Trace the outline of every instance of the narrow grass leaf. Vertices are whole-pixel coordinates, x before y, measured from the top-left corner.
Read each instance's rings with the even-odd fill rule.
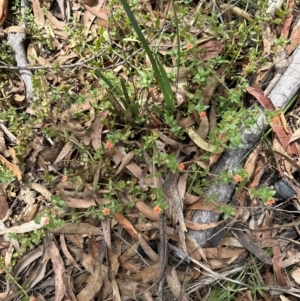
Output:
[[[153,68],[154,75],[156,79],[163,94],[165,101],[167,110],[169,114],[172,114],[175,107],[175,104],[173,94],[168,76],[163,66],[158,59],[153,53],[150,48],[134,16],[127,1],[125,0],[120,0],[128,17],[145,51],[148,56]]]

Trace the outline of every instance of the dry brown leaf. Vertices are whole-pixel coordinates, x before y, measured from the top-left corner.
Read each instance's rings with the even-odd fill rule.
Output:
[[[296,130],[292,135],[288,143],[294,142],[295,141],[299,139],[300,137],[300,128]]]
[[[247,92],[254,96],[263,107],[271,111],[274,111],[275,109],[272,102],[268,97],[264,95],[263,91],[256,85],[252,85],[254,86],[249,86],[246,88]]]
[[[109,17],[107,13],[108,12],[104,10],[100,10],[98,11],[89,5],[92,5],[90,4],[87,3],[83,4],[83,6],[84,8],[95,16],[104,21],[107,22]],[[83,1],[93,1],[92,3],[96,0],[80,0]]]
[[[186,205],[190,205],[198,201],[199,200],[199,196],[195,196],[189,193],[187,193],[184,200],[184,204]]]
[[[220,82],[222,81],[222,73],[223,73],[225,69],[223,66],[216,71],[211,71],[214,73],[208,77],[207,85],[203,88],[201,92],[203,99],[203,101],[202,99],[204,105],[209,105],[211,101],[211,99],[215,92],[215,90]]]
[[[186,232],[187,231],[184,220],[183,211],[183,203],[178,190],[178,185],[179,175],[177,174],[169,174],[166,179],[164,183],[164,187],[165,199],[168,205],[168,210],[167,212],[175,225],[179,222],[179,227],[182,232]]]
[[[258,186],[260,182],[260,180],[263,174],[263,171],[265,167],[267,164],[267,159],[264,153],[258,159],[258,161],[256,167],[253,173],[253,179],[249,185],[248,184],[248,188],[253,188]]]
[[[47,201],[51,201],[51,197],[52,195],[50,191],[45,187],[37,183],[30,183],[26,184],[26,186],[27,187],[36,191],[43,195],[46,199]]]
[[[144,284],[149,283],[147,282],[153,281],[158,278],[159,267],[159,263],[156,263],[152,265],[143,269],[143,270],[131,276],[130,276],[119,274],[119,279],[127,279],[131,281],[138,281]]]
[[[102,230],[103,230],[104,240],[108,249],[111,249],[111,237],[110,232],[111,234],[110,229],[111,231],[110,226],[110,220],[109,218],[105,218],[101,220]]]
[[[80,271],[82,271],[82,270],[75,260],[74,259],[70,252],[69,251],[67,247],[65,239],[65,235],[63,234],[61,234],[60,237],[61,248],[64,254],[70,263],[76,268]]]
[[[244,248],[240,249],[239,248],[223,247],[217,247],[215,248],[205,248],[205,253],[207,257],[207,258],[212,259],[228,260],[229,259],[237,254],[241,255],[241,254],[245,253],[245,249]]]
[[[245,11],[238,7],[233,5],[222,4],[221,3],[220,8],[228,13],[234,14],[247,20],[251,23],[253,22],[253,20],[249,14]]]
[[[93,13],[86,9],[82,18],[82,22],[84,26],[84,36],[88,36],[88,35],[90,32],[91,25],[92,25],[96,17]],[[102,7],[104,2],[103,0],[95,0],[93,4],[93,8],[96,12],[97,11],[101,10]],[[97,25],[101,27],[103,27],[107,28],[107,21],[100,19],[100,20]],[[103,11],[104,13],[106,12],[104,11]]]
[[[32,288],[39,282],[43,280],[46,274],[47,270],[48,262],[50,259],[50,258],[47,253],[45,253],[39,265],[34,265],[32,270],[31,268],[31,272],[26,280],[26,281],[29,285],[30,288]]]
[[[248,179],[251,180],[253,176],[254,171],[256,166],[256,162],[262,150],[262,143],[259,143],[251,153],[247,159],[245,165],[244,164],[244,169],[247,173]]]
[[[96,1],[94,0],[80,0],[78,1],[80,4],[87,5],[91,5]]]
[[[43,228],[44,226],[49,224],[49,217],[42,217],[40,224],[35,223],[35,221],[32,221],[24,223],[18,226],[14,226],[10,228],[6,228],[6,227],[2,221],[0,221],[0,235],[2,235],[10,233],[25,233],[33,231],[39,229]]]
[[[182,289],[182,287],[177,275],[177,273],[175,267],[172,267],[172,269],[169,265],[166,269],[165,274],[166,279],[171,291],[176,298],[176,299],[184,301],[188,301],[189,299],[185,292]]]
[[[286,151],[289,155],[297,155],[298,153],[298,151],[294,143],[289,144],[289,141],[291,137],[291,134],[287,134],[280,119],[277,119],[276,122],[271,122],[270,124],[273,130],[276,134],[276,135],[282,146]]]
[[[208,263],[210,267],[214,270],[215,269],[219,269],[224,268],[229,265],[234,263],[239,257],[239,255],[238,254],[234,254],[230,259],[225,261],[225,260],[212,259],[208,260]]]
[[[292,300],[283,295],[279,295],[281,301],[292,301]],[[300,282],[298,278],[298,282],[296,281],[298,284],[300,284]],[[293,277],[292,273],[291,276]],[[296,272],[299,273],[299,271]],[[299,275],[296,276],[299,277]],[[298,268],[297,270],[299,270]]]
[[[40,155],[46,163],[47,162],[53,162],[57,157],[64,145],[65,145],[63,141],[59,141],[54,143],[51,148],[40,148]]]
[[[278,139],[274,138],[273,141],[273,150],[277,152],[273,153],[275,154],[275,159],[278,171],[279,171],[282,176],[284,176],[284,172],[287,172],[290,177],[291,175],[291,165],[288,160],[283,160],[283,155],[290,157],[279,142]],[[282,168],[282,163],[282,161],[284,165]]]
[[[183,175],[179,177],[178,184],[178,190],[181,200],[183,200],[185,196],[186,192],[187,181],[188,177],[188,173],[184,173]]]
[[[138,233],[128,219],[124,217],[125,216],[120,213],[115,213],[113,216],[116,221],[130,234],[133,238],[138,239]]]
[[[295,0],[288,0],[287,3],[287,7],[288,13],[285,17],[285,19],[283,25],[281,29],[281,36],[287,39],[289,38],[290,30],[291,25],[293,21],[293,14],[295,7]],[[290,39],[291,41],[291,38]]]
[[[244,248],[242,244],[240,243],[236,237],[224,237],[221,241],[219,245],[234,247],[240,248]]]
[[[57,57],[58,58],[54,61],[57,63],[61,65],[63,65],[67,62],[73,59],[74,58],[78,58],[78,55],[75,53],[71,53],[67,54],[63,54]]]
[[[0,300],[5,300],[7,296],[8,297],[9,295],[13,295],[14,294],[10,288],[8,287],[7,286],[7,291],[5,292],[0,293]],[[11,297],[10,299],[12,299]]]
[[[121,280],[117,279],[121,293],[121,295],[126,301],[126,299],[130,299],[130,297],[134,299],[134,295],[135,297],[138,291],[138,287],[142,285],[138,282],[133,282],[126,280]],[[148,300],[146,299],[145,299],[146,301]]]
[[[298,152],[296,147],[295,144],[289,144],[289,141],[291,137],[291,135],[287,129],[286,124],[286,122],[283,114],[281,111],[280,116],[281,117],[278,116],[273,118],[273,119],[270,123],[270,125],[277,136],[284,149],[288,152],[287,153],[291,155],[291,154],[298,155]],[[258,87],[258,86],[254,85],[252,87],[250,86],[247,87],[247,91],[255,97],[263,107],[269,110],[274,111],[275,109],[271,101],[268,97],[264,95],[263,91]]]
[[[63,29],[66,25],[64,22],[60,21],[58,21],[56,17],[52,15],[50,11],[47,10],[46,16],[47,18],[50,22],[50,24],[53,29],[55,28],[59,29]],[[67,38],[66,34],[65,37]]]
[[[159,216],[154,212],[153,208],[149,206],[142,201],[137,201],[135,204],[137,209],[146,217],[151,221],[157,221],[159,220]]]
[[[187,234],[186,235],[186,244],[188,251],[189,256],[190,256],[196,260],[199,261],[202,259],[206,262],[207,262],[205,251],[197,242],[194,238]]]
[[[214,222],[206,224],[198,224],[190,221],[186,219],[185,220],[185,224],[187,228],[193,230],[197,230],[201,231],[209,229],[216,227],[224,222],[225,221]]]
[[[198,45],[197,48],[199,48],[199,53],[196,54],[196,57],[201,59],[205,61],[207,61],[222,53],[224,49],[224,47],[223,43],[219,40],[214,39],[210,39],[210,40],[204,42]]]
[[[183,119],[177,120],[176,119],[176,124],[179,126],[183,128],[187,128],[191,126],[195,123],[195,120],[192,114],[187,117]]]
[[[132,272],[137,272],[141,270],[141,267],[140,266],[136,266],[128,262],[124,261],[125,262],[121,262],[120,265],[122,267],[126,270]]]
[[[117,171],[116,172],[115,176],[122,172],[125,167],[129,164],[134,157],[135,156],[135,152],[133,151],[131,151],[122,158],[120,166],[119,166]]]
[[[114,251],[110,250],[108,250],[109,259],[111,263],[111,267],[110,272],[115,276],[119,275],[118,274],[119,269],[120,265],[119,259],[121,255],[122,251],[122,248],[121,241],[119,238],[115,238],[114,241]]]
[[[136,248],[137,249],[139,245],[139,244],[138,240],[137,242],[133,244],[131,248],[127,249],[119,258],[119,261],[120,263],[125,262],[127,261],[135,255],[137,254]]]
[[[35,23],[40,29],[44,27],[45,23],[45,19],[44,15],[42,11],[41,5],[39,0],[31,0],[33,12],[34,14],[34,21]]]
[[[203,114],[204,115],[200,117],[201,122],[198,129],[196,130],[198,131],[196,131],[199,136],[204,140],[205,140],[209,132],[210,127],[209,126],[209,122],[206,114],[207,113]]]
[[[8,217],[9,208],[8,206],[7,199],[3,184],[0,184],[0,220],[4,220],[5,217]]]
[[[18,167],[14,164],[10,162],[1,155],[0,156],[0,162],[8,168],[19,181],[21,181],[22,177],[22,173]]]
[[[99,252],[100,246],[95,240],[93,235],[90,242],[90,246],[88,254],[83,251],[83,257],[82,264],[89,273],[89,274],[85,282],[85,286],[76,296],[77,301],[82,301],[93,300],[99,292],[101,288],[103,283],[102,270],[102,264],[99,257]]]
[[[291,35],[289,39],[291,43],[285,47],[286,50],[289,56],[295,49],[295,48],[299,46],[300,42],[299,33],[300,35],[300,21],[299,19],[297,23],[294,27],[292,31]]]
[[[262,33],[264,50],[264,54],[269,54],[271,50],[271,48],[274,44],[276,37],[276,32],[270,24],[266,23],[265,23],[262,28]]]
[[[292,277],[295,282],[299,285],[300,283],[300,268],[297,268],[293,270],[291,274]]]
[[[6,156],[6,158],[10,156],[10,154],[8,150],[7,151],[6,143],[4,138],[4,134],[1,130],[0,132],[0,153],[4,155],[5,158]]]
[[[59,251],[54,241],[50,241],[49,246],[49,255],[51,259],[55,276],[55,301],[61,301],[64,297],[65,288],[62,276],[65,271],[64,264],[59,252]]]
[[[53,164],[55,164],[59,162],[66,157],[71,150],[73,146],[73,142],[70,141],[66,143],[61,151],[57,157]]]
[[[104,265],[102,265],[102,273],[103,283],[100,295],[100,300],[106,300],[110,295],[111,297],[112,291],[112,286],[111,282],[109,278],[109,273],[108,268]]]
[[[140,233],[138,234],[138,238],[140,245],[149,258],[154,262],[159,262],[159,257],[157,253],[152,250],[152,249],[144,239]]]
[[[274,272],[275,272],[278,283],[281,286],[287,286],[287,283],[286,278],[285,278],[283,273],[282,272],[282,256],[280,246],[275,246],[273,249],[273,264]]]
[[[14,247],[12,243],[11,242],[9,246],[6,250],[4,260],[5,267],[8,268],[11,266],[11,261],[14,250]]]
[[[291,253],[287,253],[287,257],[289,257],[283,261],[282,268],[285,269],[288,267],[289,267],[296,264],[297,264],[297,266],[300,261],[300,254],[298,251],[297,253],[293,252],[291,255]]]
[[[0,26],[2,26],[6,20],[7,19],[8,11],[8,5],[9,1],[7,0],[1,0],[0,3]]]
[[[81,249],[83,248],[83,244],[84,238],[83,240],[83,235],[76,234],[76,235],[69,234],[65,234],[66,239],[77,247],[77,248]]]
[[[38,205],[36,203],[35,205],[36,199],[36,193],[29,188],[24,186],[22,186],[20,191],[19,198],[22,202],[23,200],[26,206],[24,213],[25,219],[28,221],[33,220],[38,209]]]
[[[164,143],[173,147],[177,149],[182,147],[182,144],[178,142],[177,141],[170,138],[161,132],[155,129],[156,130],[153,130]]]
[[[224,203],[217,201],[215,201],[207,203],[205,200],[198,197],[198,199],[193,203],[186,208],[186,209],[193,210],[202,210],[214,212],[218,213],[222,213],[221,212],[218,208],[218,206],[220,206],[224,205]]]
[[[58,227],[53,229],[49,229],[49,232],[60,234],[64,233],[67,234],[72,234],[91,235],[103,235],[103,231],[98,228],[90,224],[86,223],[80,223],[80,227],[76,224],[71,223],[67,223],[62,227]]]
[[[97,206],[97,204],[94,199],[85,198],[85,199],[74,198],[66,196],[61,191],[60,196],[65,202],[68,207],[73,208],[80,208],[84,209],[85,208],[89,208],[92,206]]]
[[[108,116],[109,112],[108,110],[103,110],[105,111],[100,112],[94,121],[92,128],[91,139],[91,143],[94,149],[95,150],[97,150],[100,146],[101,148],[101,137],[104,125],[103,126],[102,119],[104,119]]]
[[[143,174],[143,172],[141,168],[134,163],[131,163],[127,165],[126,168],[131,175],[138,179],[141,179]]]
[[[29,252],[19,259],[17,264],[14,270],[14,277],[16,277],[26,268],[34,261],[43,255],[44,251],[44,245],[39,245],[37,248]]]
[[[73,287],[71,279],[71,275],[68,273],[64,272],[62,276],[66,291],[66,294],[70,300],[67,301],[77,301],[76,298],[76,297],[73,291]]]
[[[110,273],[111,277],[112,286],[113,296],[113,300],[116,301],[121,301],[121,297],[118,284],[114,275],[112,274],[114,273]]]
[[[85,96],[87,100],[85,103],[81,104],[73,104],[72,106],[62,113],[60,117],[62,121],[68,121],[69,119],[72,120],[72,117],[74,113],[78,113],[90,110],[90,109],[92,105],[93,104],[99,101],[99,99],[102,99],[103,95],[100,90],[100,94],[98,97],[94,97],[89,93],[88,92]],[[60,129],[63,131],[68,123],[67,124],[63,124],[58,127],[58,129]],[[84,135],[86,131],[84,128],[82,128]],[[68,124],[70,125],[70,129],[72,130],[72,124]]]

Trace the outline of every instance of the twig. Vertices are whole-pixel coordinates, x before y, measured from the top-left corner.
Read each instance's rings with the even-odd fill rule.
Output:
[[[164,279],[165,281],[164,271],[166,263],[167,247],[166,243],[165,230],[165,218],[163,214],[160,214],[159,225],[159,230],[160,244],[159,255],[160,259],[159,266],[159,275],[161,275],[159,282],[158,295],[158,299],[159,301],[163,301],[164,300],[163,295],[164,297]]]
[[[107,50],[108,49],[104,49],[102,52],[97,54],[92,57],[85,60],[84,61],[72,64],[68,64],[57,66],[53,67],[55,66],[10,66],[6,64],[4,65],[0,65],[0,69],[13,70],[39,70],[44,69],[48,70],[57,69],[67,69],[71,68],[84,66],[87,63],[103,55]],[[0,63],[4,64],[5,63],[1,62]],[[92,69],[97,69],[95,68],[94,68]]]

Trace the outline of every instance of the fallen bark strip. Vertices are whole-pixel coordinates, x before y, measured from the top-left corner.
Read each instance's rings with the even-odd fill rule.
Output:
[[[259,108],[259,116],[255,124],[249,129],[243,128],[241,133],[242,139],[242,147],[240,148],[227,151],[223,154],[212,170],[212,174],[216,175],[220,175],[227,170],[231,172],[243,166],[245,162],[246,158],[249,153],[256,145],[265,131],[269,127],[266,121],[266,117],[261,106]],[[297,47],[294,53],[290,64],[283,75],[269,95],[269,97],[276,108],[280,108],[284,109],[296,94],[300,87],[300,47]],[[214,196],[215,199],[224,203],[229,203],[230,200],[235,188],[235,183],[228,184],[223,182],[216,184],[212,184],[206,191],[204,197]],[[216,222],[219,218],[219,213],[197,210],[192,217],[192,222],[202,224]],[[206,229],[208,230],[201,231],[189,230],[188,234],[192,236],[198,243],[201,246],[205,245],[212,235],[213,229]],[[250,110],[254,110],[254,105],[248,109]],[[251,112],[248,117],[251,118]]]
[[[28,65],[27,58],[27,53],[25,44],[26,40],[26,35],[25,31],[26,25],[25,23],[18,27],[12,27],[8,29],[8,38],[7,36],[8,43],[12,49],[15,55],[15,59],[18,67],[24,67]],[[29,70],[20,70],[20,75],[25,85],[26,91],[26,99],[29,104],[31,99],[33,90],[32,81],[32,72]],[[21,10],[22,16],[25,20],[26,15],[25,14],[25,8],[29,7],[30,5],[28,0],[21,0]]]

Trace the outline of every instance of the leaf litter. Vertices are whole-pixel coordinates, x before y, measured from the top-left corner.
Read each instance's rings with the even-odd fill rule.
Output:
[[[1,127],[0,156],[1,165],[9,171],[16,182],[1,183],[0,216],[0,244],[4,264],[0,275],[3,285],[0,300],[17,300],[17,276],[24,288],[22,293],[34,294],[38,300],[133,300],[142,297],[148,300],[162,300],[158,293],[159,284],[164,278],[169,290],[164,291],[164,299],[199,300],[207,295],[208,287],[226,281],[247,288],[252,284],[242,277],[241,266],[248,272],[257,269],[262,262],[264,267],[253,273],[259,275],[259,284],[269,288],[262,293],[264,300],[277,300],[285,292],[271,294],[274,287],[291,285],[284,294],[291,300],[300,293],[291,289],[299,283],[299,271],[292,268],[299,263],[297,224],[292,223],[284,230],[279,226],[297,219],[298,195],[283,199],[284,191],[277,191],[275,206],[269,205],[273,196],[264,199],[250,195],[249,190],[264,187],[273,190],[272,185],[282,178],[297,192],[299,188],[299,163],[297,159],[299,151],[298,98],[289,113],[277,112],[269,121],[272,131],[267,142],[261,143],[250,153],[244,167],[247,183],[243,191],[237,191],[232,198],[232,214],[226,220],[222,200],[202,200],[198,178],[212,180],[208,169],[215,164],[226,148],[228,137],[217,128],[221,118],[216,111],[218,98],[229,95],[225,85],[230,85],[224,67],[212,70],[208,82],[202,86],[191,81],[189,68],[174,68],[175,61],[164,69],[170,74],[175,73],[176,84],[172,85],[172,91],[176,93],[177,125],[187,129],[185,139],[179,139],[163,124],[160,114],[151,107],[162,100],[160,90],[147,86],[143,111],[151,117],[143,128],[135,124],[126,137],[126,126],[114,116],[123,114],[126,119],[139,118],[132,107],[127,107],[114,96],[115,91],[106,91],[89,71],[86,60],[96,63],[97,56],[88,51],[82,57],[78,52],[76,38],[67,32],[72,17],[73,27],[82,26],[82,44],[92,42],[100,31],[106,30],[108,42],[117,37],[110,36],[113,27],[126,39],[124,24],[114,21],[114,13],[106,2],[97,1],[57,2],[58,10],[45,2],[32,1],[34,22],[44,38],[51,40],[54,48],[49,52],[39,43],[30,43],[28,49],[30,66],[53,67],[40,77],[40,84],[52,87],[38,96],[41,104],[25,109],[33,119],[27,139],[17,129]],[[225,54],[227,45],[215,37],[210,27],[198,29],[195,20],[182,19],[192,32],[202,32],[196,38],[195,45],[186,44],[183,49],[194,51],[187,58],[195,57],[204,64]],[[152,28],[155,19],[160,24],[168,13],[174,17],[172,2],[154,4],[143,1],[143,12],[154,18],[144,23],[145,28]],[[237,18],[251,23],[255,14],[233,5],[220,3],[223,24]],[[110,69],[127,83],[132,80],[125,71],[123,57],[102,57],[101,67]],[[213,242],[200,247],[188,233],[188,229],[200,231],[210,228],[216,229],[215,236],[222,234],[213,248]],[[195,93],[200,88],[204,105],[211,107],[206,115],[207,107],[182,114],[179,109],[187,103],[188,94]],[[203,210],[224,214],[223,219],[203,224],[192,222],[190,218],[194,210]],[[270,54],[275,42],[276,30],[270,25],[261,28],[265,54]],[[253,84],[246,89],[263,107],[275,113],[270,101],[259,87]],[[158,191],[163,191],[166,204],[164,227],[161,232],[162,217],[155,212],[154,202],[158,197]],[[4,90],[12,95],[15,103],[25,88],[17,77]],[[284,48],[289,55],[299,43],[297,36],[299,24],[294,24],[290,37],[291,43]],[[174,155],[176,168],[166,167],[157,159],[161,153]],[[158,53],[166,57],[170,55],[170,39],[165,37],[158,46]],[[57,92],[55,86],[68,91],[68,102],[57,96],[48,104],[49,94]],[[204,5],[204,13],[216,13],[210,4],[201,2],[190,6],[191,14]],[[252,291],[237,291],[236,300],[258,300]],[[282,31],[287,38],[294,10],[285,15]],[[134,37],[122,49],[126,58],[139,41]],[[142,136],[147,129],[155,138],[147,149]],[[162,257],[159,250],[162,231],[168,244]],[[0,22],[6,24],[5,1],[1,1]],[[43,237],[25,245],[38,230],[44,231]],[[147,67],[152,67],[147,57],[137,56],[135,64],[143,60]],[[63,222],[48,229],[51,220],[48,215]],[[109,99],[114,108],[98,106]],[[280,7],[269,7],[269,13],[273,16]],[[199,167],[197,180],[193,175],[195,166]],[[6,102],[2,109],[7,111],[12,104]],[[75,74],[68,71],[78,63]],[[266,254],[265,248],[272,248],[272,254]],[[239,61],[241,65],[246,69],[247,61]],[[92,88],[98,90],[98,96],[90,92]],[[219,144],[213,143],[212,136],[217,137]],[[65,68],[55,71],[55,64]],[[40,120],[41,111],[48,117]],[[293,9],[293,1],[289,1],[289,8]],[[77,99],[84,96],[84,104]],[[72,221],[74,211],[78,219]],[[96,46],[105,52],[105,46]],[[177,169],[183,161],[183,170]],[[140,76],[135,88],[139,89]],[[199,157],[207,154],[206,161]],[[284,271],[292,271],[291,277]],[[151,45],[159,41],[154,38]],[[140,15],[136,18],[143,22]],[[261,74],[255,74],[261,80]]]

